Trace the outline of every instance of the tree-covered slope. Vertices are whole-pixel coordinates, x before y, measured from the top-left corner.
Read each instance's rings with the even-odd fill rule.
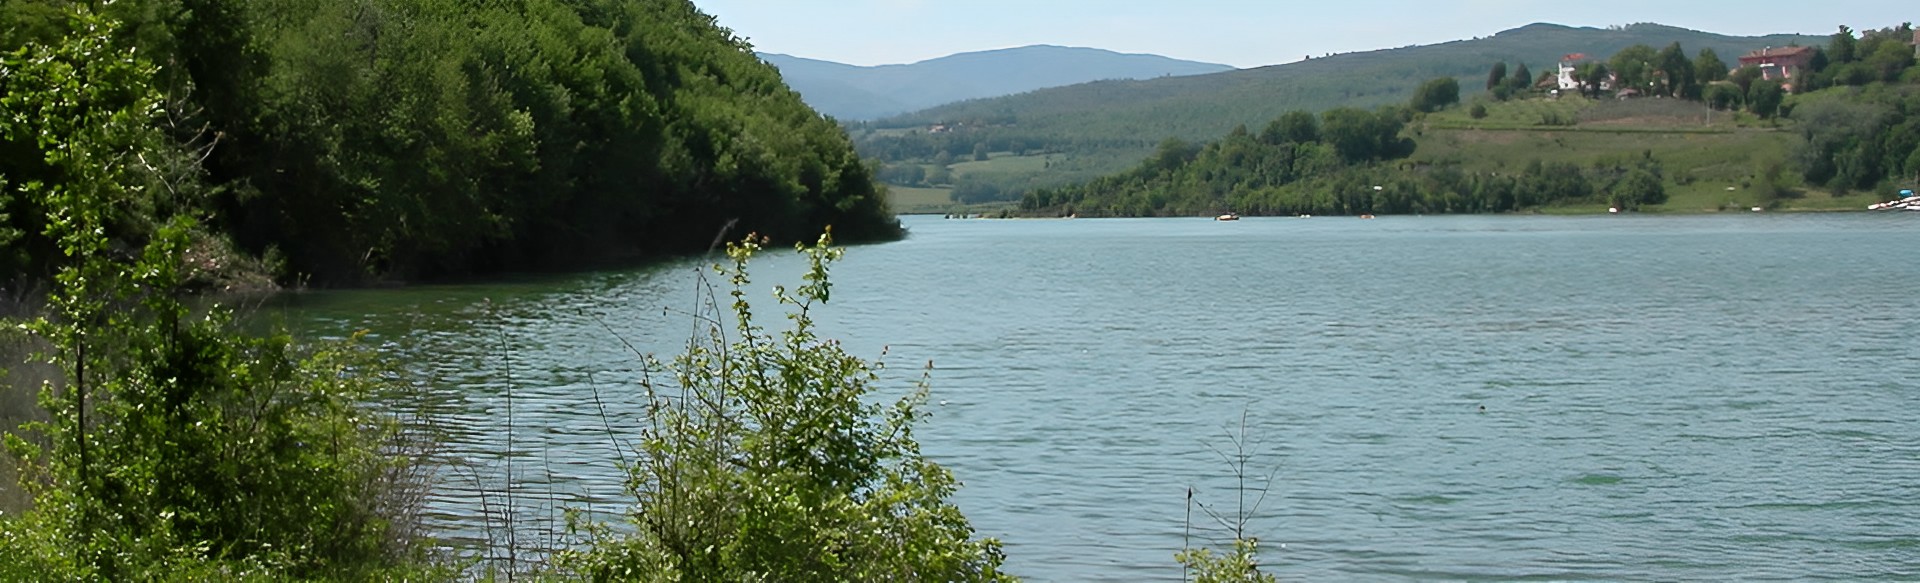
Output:
[[[1751,49],[1795,43],[1806,45],[1824,43],[1825,37],[1793,35],[1734,37],[1652,24],[1603,29],[1536,24],[1477,39],[1333,56],[1280,65],[1204,75],[1132,81],[1103,81],[949,105],[881,120],[856,128],[880,130],[860,133],[863,153],[888,160],[917,159],[943,150],[959,157],[981,143],[996,151],[1011,143],[1023,148],[1075,153],[1083,158],[1109,161],[1103,171],[1117,171],[1152,149],[1161,139],[1210,140],[1242,124],[1256,127],[1292,110],[1319,111],[1338,106],[1369,107],[1403,103],[1421,82],[1438,77],[1455,77],[1468,87],[1480,86],[1493,63],[1524,64],[1536,74],[1552,70],[1563,55],[1580,52],[1602,59],[1636,43],[1659,47],[1679,41],[1689,53],[1710,48],[1730,62]],[[936,135],[909,131],[935,124],[958,124],[962,131]],[[1107,152],[1127,152],[1129,156],[1110,156]]]
[[[1127,54],[1098,49],[1043,45],[956,54],[911,64],[864,67],[777,54],[762,54],[763,58],[780,69],[786,80],[820,111],[843,120],[868,120],[964,100],[1001,96],[1104,79],[1145,79],[1232,71],[1230,66],[1179,60],[1155,55]]]
[[[412,278],[571,264],[705,249],[726,224],[791,241],[833,225],[842,238],[894,237],[898,230],[868,172],[837,125],[813,111],[741,42],[686,0],[363,0],[122,0],[105,8],[127,24],[123,43],[159,64],[168,132],[199,170],[199,179],[150,212],[196,214],[247,252],[284,257],[290,275],[331,283],[383,277]],[[64,33],[63,0],[17,0],[0,7],[9,49]],[[55,258],[39,251],[36,202],[21,190],[4,208],[9,226],[25,233],[17,273],[44,274]],[[61,177],[38,175],[30,136],[8,135],[4,148],[23,155],[0,160],[9,185]]]

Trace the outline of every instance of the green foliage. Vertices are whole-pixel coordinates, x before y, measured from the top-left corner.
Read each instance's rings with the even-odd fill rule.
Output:
[[[730,313],[709,315],[710,328],[670,365],[649,359],[644,364],[657,374],[672,370],[673,382],[644,382],[651,405],[637,460],[627,468],[635,504],[630,512],[631,534],[595,527],[591,547],[563,554],[560,564],[579,576],[596,581],[1006,581],[998,542],[974,539],[966,519],[946,500],[959,484],[947,470],[922,456],[912,436],[913,425],[922,418],[927,386],[885,408],[872,401],[878,366],[846,353],[838,343],[818,336],[811,312],[829,299],[828,266],[841,254],[824,235],[816,245],[799,248],[809,263],[804,284],[793,290],[775,287],[774,297],[788,309],[789,328],[775,335],[756,324],[747,295],[747,262],[762,246],[754,237],[728,248],[732,266],[714,268],[729,283]]]
[[[1637,44],[1663,46],[1677,41],[1687,47],[1712,49],[1719,54],[1739,54],[1755,46],[1815,43],[1821,36],[1730,37],[1655,25],[1633,25],[1616,31],[1537,24],[1470,41],[1337,55],[1281,65],[1214,74],[1131,81],[1105,81],[952,104],[882,120],[851,125],[863,155],[888,161],[928,161],[941,152],[964,159],[976,142],[988,142],[994,151],[1016,151],[1014,145],[1073,158],[1076,162],[1035,170],[1026,182],[1041,189],[1127,171],[1166,137],[1192,142],[1217,139],[1241,124],[1255,129],[1290,111],[1320,112],[1337,107],[1370,108],[1408,103],[1414,86],[1404,81],[1439,78],[1482,79],[1493,62],[1552,63],[1574,47],[1592,54],[1604,54]],[[1539,74],[1554,75],[1554,71],[1529,71],[1525,78],[1514,74],[1509,97],[1527,97]],[[954,130],[941,133],[927,131],[938,123]]]
[[[362,406],[379,385],[378,368],[362,352],[341,346],[302,355],[286,337],[254,338],[237,332],[227,313],[216,306],[191,310],[185,300],[183,259],[197,227],[191,217],[155,203],[145,195],[178,192],[196,179],[151,163],[171,154],[152,122],[160,112],[152,67],[115,41],[116,24],[76,5],[70,14],[72,35],[53,45],[31,45],[4,58],[7,85],[5,127],[10,140],[29,132],[40,152],[41,172],[58,180],[23,182],[15,192],[44,211],[43,238],[59,252],[46,314],[21,326],[50,346],[44,358],[62,373],[42,389],[40,401],[49,418],[7,436],[7,445],[36,493],[33,513],[0,523],[0,573],[38,570],[40,579],[167,580],[210,578],[365,577],[413,551],[390,518],[408,510],[409,498],[396,496],[412,475],[408,459],[389,449],[398,428]]]
[[[127,0],[103,5],[131,24],[124,40],[150,59],[173,64],[158,76],[165,111],[163,136],[187,147],[187,165],[205,169],[208,189],[173,203],[194,207],[215,228],[255,254],[280,249],[294,272],[325,282],[421,277],[566,264],[613,255],[674,253],[702,248],[729,222],[794,241],[831,223],[853,240],[899,235],[869,170],[836,124],[807,108],[747,46],[685,0],[533,0],[501,3],[464,0],[271,0]],[[15,196],[7,205],[8,226],[29,236],[1,250],[32,263],[19,270],[47,276],[54,248],[33,238],[39,213]],[[61,179],[39,175],[15,138],[3,169],[15,186]],[[0,5],[0,22],[30,22],[48,3],[38,1]],[[125,212],[135,223],[157,215],[147,204]],[[22,27],[12,41],[48,36],[37,27]]]
[[[1488,115],[1488,111],[1485,104],[1477,103],[1470,108],[1470,116],[1474,119],[1485,119]]]
[[[1745,99],[1744,94],[1735,86],[1729,83],[1717,83],[1707,87],[1705,92],[1704,99],[1710,107],[1717,110],[1728,111],[1740,108]]]
[[[1631,170],[1610,189],[1609,201],[1614,207],[1626,210],[1636,210],[1643,206],[1662,204],[1668,199],[1661,176],[1642,167]]]
[[[1779,113],[1779,109],[1785,97],[1785,91],[1779,83],[1770,81],[1758,81],[1753,83],[1747,97],[1748,110],[1761,118],[1771,118]]]
[[[1712,48],[1702,48],[1694,60],[1695,78],[1702,83],[1710,83],[1725,80],[1729,72],[1729,67]]]
[[[1535,80],[1525,63],[1520,63],[1514,69],[1511,76],[1507,82],[1507,86],[1512,94],[1523,94],[1532,90]]]
[[[1243,538],[1234,541],[1234,550],[1228,553],[1216,553],[1209,549],[1189,549],[1176,554],[1176,560],[1186,568],[1194,583],[1274,583],[1278,581],[1276,575],[1259,571],[1258,540]]]
[[[1914,159],[1915,152],[1920,152],[1920,88],[1912,85],[1878,85],[1864,89],[1840,87],[1813,94],[1797,96],[1790,117],[1796,122],[1800,140],[1793,153],[1793,161],[1809,184],[1824,185],[1836,192],[1872,188],[1884,182],[1920,174],[1920,159]]]
[[[1508,70],[1505,61],[1497,61],[1489,71],[1485,87],[1486,90],[1491,91],[1507,82]]]
[[[1615,90],[1635,89],[1645,93],[1652,89],[1654,73],[1657,69],[1658,54],[1651,46],[1640,44],[1625,48],[1613,55],[1607,62],[1609,70],[1618,78],[1614,85]]]
[[[1303,144],[1319,141],[1320,137],[1319,121],[1312,113],[1301,111],[1291,111],[1270,122],[1261,135],[1261,140],[1270,145],[1277,145],[1285,143]]]
[[[1410,107],[1415,111],[1426,113],[1438,111],[1459,102],[1460,98],[1460,87],[1457,79],[1450,77],[1431,79],[1423,84],[1416,90],[1410,102]]]

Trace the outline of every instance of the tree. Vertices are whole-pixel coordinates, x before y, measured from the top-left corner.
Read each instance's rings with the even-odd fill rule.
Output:
[[[1662,204],[1667,198],[1662,179],[1651,171],[1641,168],[1635,168],[1614,185],[1609,194],[1610,203],[1617,208],[1628,209],[1636,209],[1644,205]]]
[[[1513,92],[1518,93],[1529,91],[1533,86],[1535,81],[1531,73],[1525,63],[1519,63],[1513,70],[1511,75],[1507,81],[1508,86]]]
[[[1898,81],[1907,68],[1913,66],[1915,59],[1915,49],[1902,42],[1878,42],[1871,54],[1865,56],[1864,63],[1868,68],[1876,73],[1879,81],[1890,82]]]
[[[1607,64],[1598,62],[1590,62],[1581,65],[1576,73],[1577,78],[1583,82],[1589,96],[1598,97],[1605,89],[1612,78]],[[1616,90],[1621,87],[1616,82],[1613,86]]]
[[[1490,71],[1486,82],[1485,89],[1491,91],[1506,81],[1508,73],[1508,69],[1504,61],[1494,63]]]
[[[1763,118],[1772,118],[1777,114],[1786,94],[1779,82],[1769,81],[1761,81],[1753,83],[1747,99],[1749,111]]]
[[[1694,64],[1695,78],[1702,83],[1710,83],[1727,79],[1729,68],[1712,48],[1702,48],[1695,59]]]
[[[990,159],[990,151],[988,145],[984,142],[975,144],[972,150],[972,159],[975,161],[986,161]]]
[[[1658,71],[1663,82],[1660,86],[1660,93],[1664,96],[1698,100],[1701,94],[1700,84],[1696,80],[1695,67],[1685,54],[1680,43],[1675,42],[1660,51],[1657,58]]]
[[[1389,158],[1396,155],[1401,151],[1398,135],[1404,124],[1393,111],[1371,112],[1355,108],[1336,108],[1322,113],[1321,135],[1326,143],[1333,146],[1340,157],[1350,162]]]
[[[1443,77],[1430,80],[1422,84],[1416,91],[1414,96],[1411,100],[1411,109],[1423,113],[1430,113],[1438,111],[1459,102],[1460,98],[1460,90],[1458,80],[1451,77]]]
[[[1269,124],[1261,133],[1261,140],[1265,143],[1272,145],[1287,143],[1304,144],[1320,140],[1319,120],[1309,112],[1295,110],[1282,115]]]
[[[1841,25],[1836,33],[1830,36],[1830,40],[1827,51],[1833,64],[1847,64],[1858,60],[1860,56],[1857,51],[1858,42],[1853,31],[1845,25]]]
[[[1652,91],[1653,78],[1659,62],[1659,55],[1652,47],[1642,44],[1635,44],[1617,53],[1607,62],[1616,78],[1614,85],[1615,92],[1631,89],[1644,93]]]
[[[1737,87],[1729,83],[1716,83],[1707,87],[1703,98],[1711,108],[1718,110],[1732,110],[1740,107],[1744,100],[1744,96]]]
[[[1746,65],[1736,70],[1731,73],[1728,80],[1734,84],[1740,91],[1743,96],[1749,95],[1756,81],[1762,79],[1762,74],[1759,68],[1753,65]]]

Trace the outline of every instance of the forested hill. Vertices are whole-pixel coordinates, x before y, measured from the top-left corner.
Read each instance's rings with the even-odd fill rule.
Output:
[[[1564,54],[1583,53],[1604,58],[1636,43],[1659,47],[1679,41],[1689,52],[1710,48],[1729,62],[1748,51],[1768,46],[1823,44],[1825,37],[1794,35],[1734,37],[1653,24],[1641,24],[1605,29],[1535,24],[1476,39],[1315,58],[1289,64],[1211,74],[1132,81],[1103,81],[954,104],[880,120],[855,129],[864,153],[891,161],[931,157],[937,148],[961,157],[982,143],[991,151],[1045,151],[1069,153],[1082,160],[1098,160],[1099,167],[1054,163],[1052,167],[1104,173],[1122,170],[1146,155],[1161,139],[1211,140],[1242,124],[1256,127],[1292,110],[1321,111],[1338,106],[1367,107],[1403,103],[1421,82],[1438,77],[1457,77],[1470,85],[1484,79],[1491,63],[1525,64],[1536,74],[1552,70]],[[934,124],[957,126],[961,131],[932,136],[883,131],[925,128]]]
[[[858,66],[777,54],[760,55],[780,69],[786,81],[822,112],[843,120],[868,120],[964,100],[999,96],[1106,79],[1142,79],[1232,71],[1230,66],[1179,60],[1155,55],[1119,53],[1100,49],[1041,45],[957,54],[910,64],[873,66]]]
[[[780,239],[806,238],[831,224],[842,240],[898,236],[898,224],[840,128],[805,105],[772,68],[687,0],[121,0],[98,8],[122,26],[114,42],[158,67],[152,75],[83,81],[124,84],[113,93],[131,104],[151,92],[164,107],[153,123],[167,140],[133,149],[157,184],[128,205],[118,238],[132,243],[172,214],[198,219],[212,248],[227,240],[244,255],[274,257],[285,275],[323,283],[416,278],[565,265],[704,249],[731,223],[733,238],[752,230]],[[29,123],[5,131],[0,171],[6,177],[0,259],[15,277],[49,273],[56,246],[45,238],[44,185],[67,180],[44,161]],[[61,44],[74,23],[67,0],[13,0],[0,5],[0,48]],[[9,114],[39,106],[22,93],[32,80],[5,76]]]

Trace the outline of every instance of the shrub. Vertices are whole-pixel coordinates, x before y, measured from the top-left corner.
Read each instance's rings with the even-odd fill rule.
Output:
[[[642,385],[651,402],[636,461],[628,465],[632,534],[619,534],[605,525],[572,525],[592,540],[588,547],[560,554],[560,567],[592,580],[693,581],[781,580],[786,581],[1011,581],[999,571],[1003,557],[997,540],[972,538],[971,524],[947,499],[959,484],[946,469],[922,456],[911,433],[927,394],[924,376],[918,390],[886,408],[870,401],[879,366],[845,352],[838,342],[818,337],[810,312],[829,299],[828,267],[841,253],[824,234],[815,245],[799,247],[809,264],[804,284],[793,290],[775,286],[774,298],[788,309],[790,328],[776,335],[757,325],[746,293],[748,260],[762,249],[754,237],[728,247],[731,267],[713,267],[731,285],[729,314],[702,314],[706,329],[671,365],[646,357],[644,363],[650,374],[672,374],[671,383],[648,378]]]

